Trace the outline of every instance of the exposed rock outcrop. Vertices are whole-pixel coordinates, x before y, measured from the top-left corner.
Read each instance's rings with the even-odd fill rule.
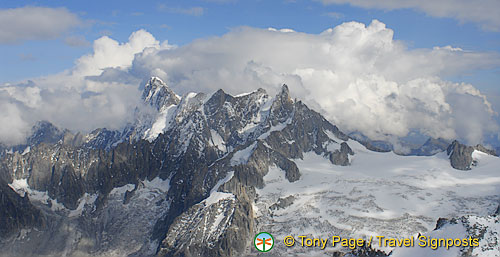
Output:
[[[0,180],[0,238],[8,236],[24,228],[43,228],[45,225],[45,218],[39,210],[31,204],[27,196],[22,197],[20,196],[2,180]]]
[[[341,145],[340,150],[336,150],[332,153],[330,155],[330,160],[333,164],[342,166],[346,166],[350,165],[349,155],[354,155],[354,151],[350,148],[346,142],[342,142]]]
[[[472,154],[475,150],[483,152],[489,154],[493,156],[497,156],[495,151],[488,149],[483,146],[479,144],[473,147],[461,144],[456,140],[447,148],[447,153],[449,157],[451,165],[453,168],[461,170],[471,170],[472,166],[476,165],[476,160],[473,159]]]
[[[447,149],[447,153],[449,157],[450,161],[452,167],[459,170],[470,170],[473,162],[472,154],[474,150],[474,148],[470,146],[468,146],[461,144],[456,140],[452,142],[452,143]]]
[[[279,198],[277,202],[269,207],[272,210],[276,210],[285,208],[293,204],[295,198],[293,195],[289,195],[289,196],[283,198]]]

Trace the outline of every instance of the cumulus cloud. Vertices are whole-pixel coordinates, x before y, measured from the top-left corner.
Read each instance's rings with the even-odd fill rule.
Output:
[[[0,101],[0,107],[2,111],[2,115],[0,115],[0,121],[2,125],[0,128],[0,142],[4,144],[9,145],[17,144],[24,141],[26,136],[28,136],[28,132],[29,124],[24,121],[22,117],[23,113],[16,107],[16,105],[8,102]]]
[[[22,143],[36,121],[43,120],[48,120],[61,127],[76,131],[88,132],[99,127],[104,127],[112,129],[121,129],[127,122],[131,121],[136,106],[140,106],[140,94],[138,89],[141,79],[131,75],[126,71],[131,65],[135,54],[142,52],[146,49],[166,49],[173,47],[166,43],[162,45],[149,33],[143,30],[133,32],[127,43],[120,43],[105,36],[95,41],[93,45],[94,53],[80,57],[73,68],[57,74],[34,79],[27,82],[0,86],[0,121],[2,125],[0,132],[0,143],[11,145]]]
[[[84,56],[77,60],[75,69],[71,72],[79,76],[93,76],[101,74],[104,69],[109,68],[124,68],[128,66],[132,63],[135,54],[141,52],[147,48],[159,48],[160,46],[159,42],[149,33],[142,29],[131,34],[127,43],[121,44],[105,35],[95,41],[93,47],[94,51],[92,54]]]
[[[498,10],[500,10],[500,1],[494,0],[477,0],[473,1],[467,0],[442,0],[438,1],[432,0],[403,0],[399,1],[389,0],[380,0],[376,1],[370,0],[320,0],[325,4],[348,4],[364,8],[372,8],[385,10],[404,9],[408,9],[409,8],[421,11],[431,16],[438,17],[453,18],[461,22],[472,22],[480,24],[485,29],[498,31],[500,28],[500,15],[498,15]]]
[[[139,103],[139,86],[150,76],[158,76],[165,80],[173,90],[180,94],[195,91],[212,92],[220,88],[234,94],[252,91],[260,87],[274,95],[284,82],[290,87],[292,95],[299,98],[347,132],[359,131],[373,139],[393,140],[393,136],[402,137],[415,130],[432,137],[459,138],[473,144],[480,142],[486,134],[498,133],[498,125],[494,118],[496,114],[484,95],[471,85],[446,81],[439,77],[457,74],[466,71],[500,66],[500,55],[496,53],[471,52],[447,46],[430,49],[409,50],[404,43],[393,39],[393,31],[375,19],[369,26],[355,22],[346,23],[318,34],[299,33],[289,29],[261,29],[244,27],[233,30],[223,36],[197,40],[185,46],[177,47],[158,42],[151,34],[142,30],[132,34],[127,43],[120,43],[107,37],[102,37],[94,42],[94,52],[77,60],[75,67],[60,74],[37,79],[22,86],[7,85],[0,88],[0,97],[7,97],[2,102],[11,105],[2,119],[17,116],[16,126],[24,128],[38,119],[46,119],[73,130],[89,130],[99,127],[120,128],[130,119],[134,109]]]
[[[54,39],[71,29],[82,24],[82,22],[76,14],[72,13],[65,8],[52,8],[27,6],[25,7],[9,9],[0,9],[0,43],[14,43],[26,40],[37,40]]]

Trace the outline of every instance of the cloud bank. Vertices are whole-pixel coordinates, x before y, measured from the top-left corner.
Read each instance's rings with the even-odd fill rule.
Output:
[[[72,13],[65,8],[58,8],[36,7],[29,6],[25,7],[8,9],[0,9],[0,43],[15,43],[26,40],[37,40],[54,39],[71,29],[82,24],[82,22],[76,14]]]
[[[447,18],[453,18],[461,22],[472,22],[480,24],[484,29],[498,31],[500,30],[500,15],[498,15],[498,10],[500,10],[500,1],[494,0],[477,0],[473,1],[467,0],[441,0],[437,1],[433,0],[400,0],[396,1],[392,0],[379,0],[375,1],[371,0],[320,0],[325,4],[347,4],[364,8],[372,8],[385,10],[404,9],[416,9],[434,17]]]
[[[94,42],[94,53],[80,58],[73,69],[26,83],[0,87],[0,101],[7,112],[0,114],[0,120],[9,120],[9,128],[0,131],[0,142],[17,141],[26,134],[30,125],[37,119],[47,119],[61,126],[76,130],[88,130],[99,127],[120,128],[130,119],[134,109],[139,103],[139,85],[151,76],[160,76],[175,91],[180,94],[192,91],[212,92],[220,88],[234,94],[252,91],[260,87],[274,94],[284,82],[290,87],[292,95],[299,98],[347,132],[359,131],[373,139],[389,139],[390,135],[402,137],[415,130],[436,138],[460,138],[471,144],[481,142],[485,135],[498,133],[499,128],[494,119],[496,114],[484,95],[471,85],[446,81],[439,77],[468,71],[500,66],[500,55],[496,53],[469,52],[449,46],[426,49],[409,50],[402,42],[393,40],[393,31],[375,19],[369,26],[355,22],[346,23],[318,34],[299,33],[289,29],[261,29],[244,27],[233,30],[222,36],[198,40],[181,47],[173,47],[166,42],[160,43],[151,34],[142,30],[133,33],[127,43],[120,43],[107,37],[102,37]]]
[[[48,120],[63,128],[67,128],[74,131],[82,131],[87,132],[97,128],[104,127],[112,129],[120,129],[131,120],[135,107],[140,105],[140,96],[138,86],[142,80],[128,73],[127,69],[131,66],[135,54],[142,52],[146,49],[167,49],[171,46],[165,43],[161,45],[151,34],[143,30],[132,33],[127,43],[120,43],[105,36],[95,41],[93,45],[94,52],[78,59],[72,69],[53,75],[34,79],[26,82],[15,84],[7,84],[0,87],[0,121],[2,125],[0,129],[0,143],[10,145],[22,143],[29,134],[31,128],[37,120]]]

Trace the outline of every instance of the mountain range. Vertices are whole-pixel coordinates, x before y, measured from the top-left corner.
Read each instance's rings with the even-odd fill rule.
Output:
[[[120,131],[101,128],[88,133],[76,133],[57,127],[46,121],[38,122],[24,145],[0,148],[0,256],[255,256],[259,254],[251,242],[256,233],[263,231],[271,232],[279,241],[288,235],[346,235],[364,237],[376,234],[391,236],[411,236],[449,229],[460,224],[464,235],[480,236],[481,248],[459,249],[454,253],[463,256],[500,254],[500,249],[490,245],[499,240],[496,211],[499,201],[500,161],[495,152],[480,145],[474,146],[433,138],[406,154],[395,153],[388,143],[371,140],[358,133],[347,134],[298,99],[293,99],[286,84],[274,97],[262,89],[245,94],[233,96],[221,90],[208,94],[194,92],[179,97],[160,78],[152,77],[144,87],[141,99],[152,112],[135,111],[135,120]],[[273,251],[275,256],[304,255],[341,256],[347,254],[358,256],[413,256],[398,249],[372,248],[354,250],[346,249],[332,249],[317,252],[306,248],[287,248],[279,243]]]

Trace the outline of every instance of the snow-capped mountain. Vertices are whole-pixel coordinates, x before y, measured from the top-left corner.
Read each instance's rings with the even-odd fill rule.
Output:
[[[141,96],[151,112],[136,111],[136,120],[122,131],[99,129],[86,135],[53,128],[45,123],[42,130],[34,130],[35,140],[23,150],[5,152],[0,162],[0,190],[7,198],[2,198],[2,211],[0,219],[9,221],[10,226],[2,227],[1,256],[29,256],[54,255],[77,256],[231,256],[258,255],[251,242],[257,231],[269,231],[280,241],[287,235],[329,236],[333,233],[363,237],[378,234],[398,237],[430,232],[439,218],[452,218],[465,215],[488,215],[499,205],[500,159],[481,146],[469,148],[456,142],[444,149],[441,141],[430,141],[422,151],[436,151],[433,156],[404,156],[381,151],[369,141],[349,136],[297,99],[292,99],[286,85],[273,97],[261,89],[235,97],[220,90],[210,94],[190,93],[180,97],[158,78],[150,78]],[[311,248],[286,248],[279,243],[273,251],[275,256],[312,255]],[[316,253],[328,255],[350,253],[349,249],[330,249]],[[350,252],[360,257],[377,251],[368,249],[364,252]],[[388,254],[392,249],[378,249],[379,253]]]

